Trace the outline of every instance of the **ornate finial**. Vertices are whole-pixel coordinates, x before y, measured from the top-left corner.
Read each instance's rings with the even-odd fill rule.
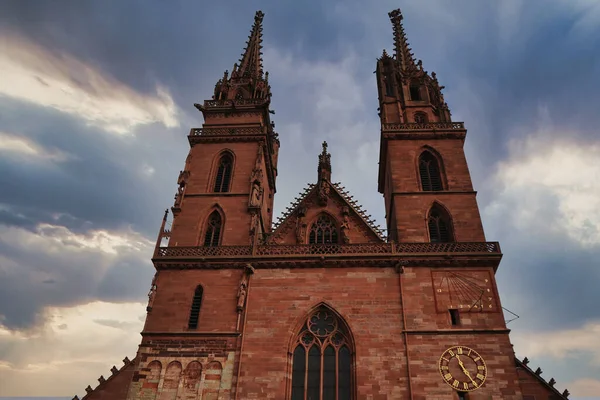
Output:
[[[402,70],[405,70],[415,66],[415,61],[407,40],[402,23],[403,17],[400,9],[396,9],[388,13],[391,23],[392,21],[394,35],[395,55],[396,59],[399,63]]]
[[[318,167],[319,177],[319,182],[324,179],[330,182],[331,174],[331,155],[327,151],[327,146],[328,148],[327,142],[324,141],[322,144],[322,152],[319,156],[319,163]]]
[[[319,156],[318,173],[318,180],[319,190],[318,194],[319,202],[323,206],[327,204],[327,200],[329,195],[331,176],[331,155],[327,151],[327,143],[324,141],[322,144],[322,152]]]

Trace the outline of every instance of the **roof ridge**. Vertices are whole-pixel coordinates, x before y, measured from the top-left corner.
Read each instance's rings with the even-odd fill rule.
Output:
[[[106,378],[102,375],[98,378],[99,384],[93,390],[90,384],[85,388],[86,394],[81,400],[85,400],[87,397],[106,383],[113,379],[116,375],[136,361],[136,356],[131,361],[127,356],[123,360],[123,366],[119,369],[114,365],[110,370],[112,375]],[[80,400],[76,394],[72,400]]]
[[[548,388],[553,391],[556,395],[561,396],[562,399],[568,399],[570,393],[566,388],[562,393],[557,389],[553,386],[556,384],[556,380],[552,377],[549,382],[540,376],[543,372],[539,366],[534,372],[528,365],[529,359],[525,356],[521,362],[515,355],[515,359],[517,366],[523,368],[528,372],[534,376]]]
[[[371,219],[371,214],[367,215],[361,204],[354,200],[354,196],[350,195],[349,193],[341,183],[342,182],[331,183],[332,186],[341,197],[351,206],[353,210],[378,237],[382,240],[387,242],[387,237],[383,229],[379,225],[375,225],[375,220]]]
[[[282,213],[280,217],[277,217],[277,221],[272,224],[272,233],[274,233],[281,225],[293,212],[301,203],[305,199],[307,198],[310,193],[314,188],[317,184],[308,183],[302,192],[299,193],[299,197],[295,197],[293,201],[291,202],[289,207],[286,207],[286,210]]]

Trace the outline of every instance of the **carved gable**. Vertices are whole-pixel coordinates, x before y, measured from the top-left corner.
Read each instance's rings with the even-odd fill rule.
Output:
[[[295,202],[284,215],[282,222],[277,226],[267,240],[267,244],[309,244],[311,229],[315,230],[314,236],[319,238],[320,232],[327,232],[331,229],[335,229],[334,240],[339,244],[372,243],[386,242],[380,230],[374,226],[359,206],[349,198],[341,185],[324,182],[318,185],[312,185],[310,189],[306,191],[304,196]],[[322,227],[318,229],[314,224],[320,221],[320,226],[327,220],[331,221],[331,227]],[[333,239],[326,233],[326,242]]]

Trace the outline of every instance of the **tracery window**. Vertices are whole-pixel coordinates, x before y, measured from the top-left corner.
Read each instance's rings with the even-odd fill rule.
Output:
[[[293,352],[292,367],[292,387],[291,400],[351,400],[353,391],[352,366],[353,353],[349,335],[349,331],[345,324],[327,307],[321,306],[309,316],[297,336]]]
[[[424,191],[442,191],[443,189],[440,167],[437,159],[430,151],[423,151],[419,158],[419,171],[422,189]]]
[[[430,210],[428,221],[428,227],[430,239],[430,242],[450,242],[454,241],[450,217],[444,209],[436,204]]]
[[[220,159],[216,177],[215,178],[214,188],[214,192],[229,192],[230,188],[230,184],[231,176],[233,165],[233,159],[230,153],[224,153]]]
[[[202,301],[203,287],[199,284],[195,290],[190,311],[190,314],[188,322],[188,329],[196,329],[198,325],[199,314]]]
[[[309,244],[334,244],[338,243],[338,234],[336,225],[332,218],[322,213],[312,225],[310,230],[309,239]]]
[[[426,123],[427,121],[427,116],[425,113],[421,112],[416,112],[414,115],[415,124],[416,123]]]
[[[222,221],[221,216],[218,211],[214,210],[210,215],[208,219],[205,233],[204,242],[204,246],[218,246],[220,242],[220,237],[222,229]]]

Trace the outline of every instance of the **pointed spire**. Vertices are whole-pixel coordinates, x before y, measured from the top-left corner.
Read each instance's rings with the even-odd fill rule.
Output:
[[[264,15],[263,11],[257,11],[255,15],[254,22],[239,63],[235,63],[230,75],[226,70],[222,79],[219,79],[215,86],[213,100],[221,102],[219,106],[223,106],[224,102],[235,100],[237,101],[254,100],[253,104],[260,104],[268,107],[271,95],[270,87],[268,81],[268,73],[263,75],[262,54],[262,23]]]
[[[237,70],[238,75],[242,77],[262,78],[263,73],[262,58],[262,24],[264,13],[260,10],[255,13],[254,21],[249,38],[241,58],[239,61],[239,66]]]
[[[409,46],[402,23],[403,17],[400,9],[396,9],[388,13],[391,22],[392,22],[394,34],[395,56],[396,59],[399,63],[402,70],[416,68],[416,64],[413,55],[412,50]]]
[[[319,156],[318,172],[319,176],[318,177],[318,181],[321,182],[324,180],[329,181],[331,180],[331,155],[327,151],[327,145],[328,147],[326,140],[322,144],[322,152]]]

